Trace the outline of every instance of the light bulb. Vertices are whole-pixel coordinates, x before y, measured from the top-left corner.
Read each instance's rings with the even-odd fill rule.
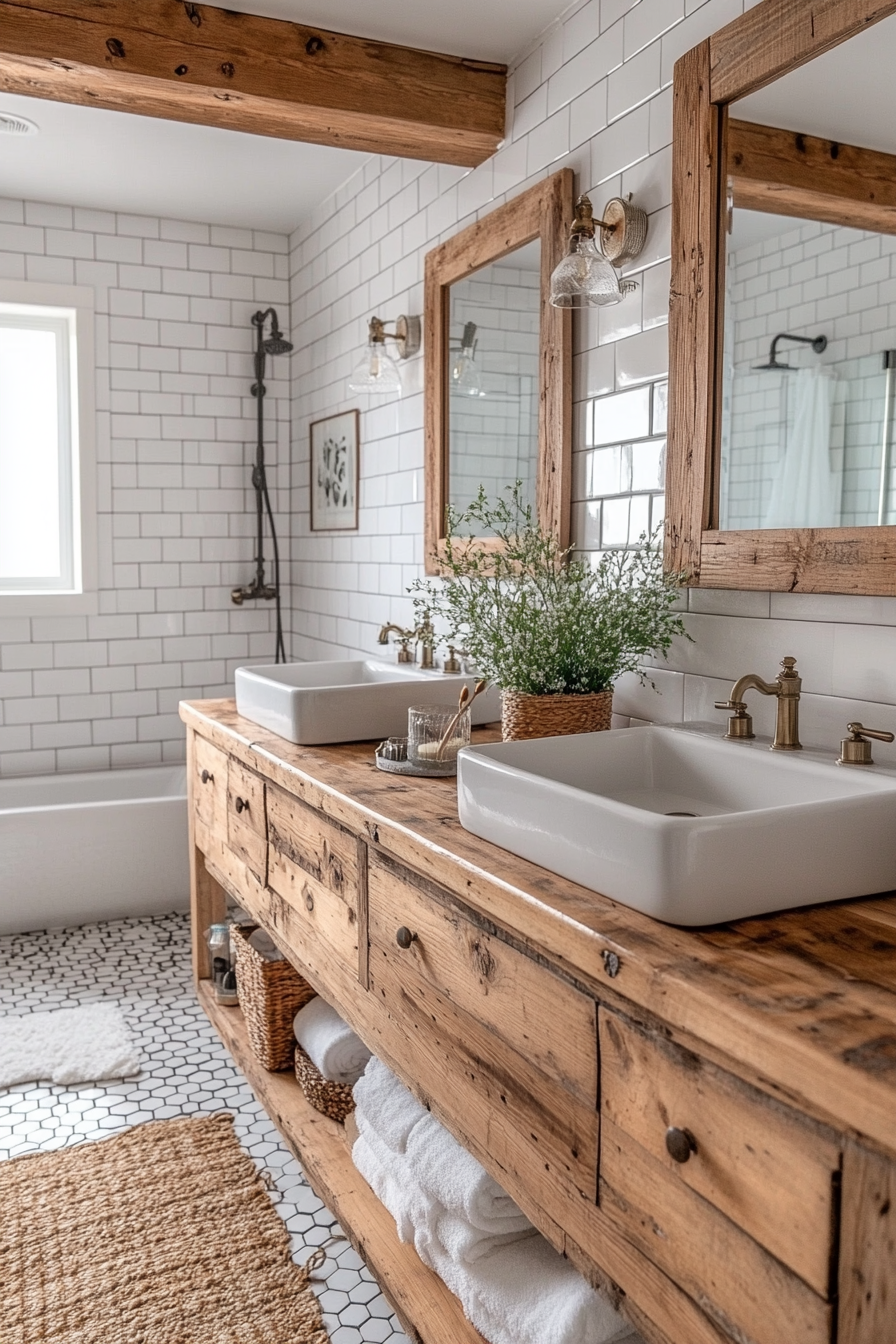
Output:
[[[597,248],[593,239],[583,235],[575,235],[570,241],[568,254],[563,258],[552,273],[550,299],[551,305],[559,307],[586,307],[611,305],[621,301],[623,294],[615,269]]]
[[[364,355],[351,376],[349,383],[349,390],[370,395],[400,396],[402,392],[402,384],[399,370],[395,362],[386,351],[383,342],[371,341],[366,348]]]
[[[452,367],[452,390],[459,394],[474,397],[482,396],[481,389],[479,371],[474,359],[472,349],[464,348],[459,353]]]

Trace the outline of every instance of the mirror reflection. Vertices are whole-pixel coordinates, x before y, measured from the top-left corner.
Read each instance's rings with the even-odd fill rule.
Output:
[[[724,275],[724,315],[718,525],[723,529],[874,526],[896,522],[892,413],[896,358],[896,230],[893,208],[896,138],[890,113],[896,111],[896,93],[889,56],[896,36],[896,18],[889,18],[732,105],[728,127],[728,231]]]
[[[893,380],[896,375],[896,311],[889,306],[896,277],[896,237],[815,221],[735,209],[727,247],[720,487],[720,526],[724,529],[861,526],[893,523],[896,494],[891,450]]]
[[[454,510],[465,510],[483,487],[491,500],[518,480],[522,481],[524,501],[535,507],[538,457],[541,243],[537,239],[449,286],[449,356],[446,367],[448,430],[448,498]]]

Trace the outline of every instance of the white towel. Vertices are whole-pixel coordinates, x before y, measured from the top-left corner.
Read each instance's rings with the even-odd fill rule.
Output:
[[[427,1114],[411,1131],[407,1144],[407,1154],[419,1182],[427,1192],[450,1212],[464,1218],[478,1230],[491,1234],[503,1234],[527,1229],[531,1225],[514,1202],[471,1154],[456,1141],[450,1133],[431,1116]]]
[[[357,1169],[395,1220],[399,1239],[405,1243],[414,1243],[416,1228],[429,1226],[433,1220],[429,1199],[415,1183],[407,1168],[406,1159],[394,1154],[374,1134],[361,1132],[352,1148],[352,1159]],[[430,1268],[434,1268],[433,1260],[421,1256]]]
[[[357,1109],[356,1113],[359,1125],[363,1116],[391,1150],[399,1154],[405,1154],[409,1135],[419,1121],[428,1117],[429,1113],[377,1056],[372,1055],[361,1077],[354,1086],[353,1095]]]
[[[468,1318],[492,1344],[640,1344],[625,1321],[532,1226],[519,1209],[466,1150],[423,1108],[375,1056],[354,1090],[359,1137],[352,1148],[353,1163],[395,1219],[400,1240],[413,1243],[422,1261],[436,1272],[460,1300]],[[497,1229],[473,1226],[464,1216],[462,1207],[472,1205],[479,1219],[497,1224]],[[382,1135],[383,1110],[388,1114],[391,1144]],[[437,1185],[453,1203],[450,1212],[436,1194]],[[407,1154],[398,1152],[395,1143],[407,1142]],[[372,1124],[371,1101],[378,1103]]]
[[[470,1265],[453,1261],[436,1238],[417,1235],[414,1242],[419,1254],[462,1303],[466,1317],[491,1344],[644,1344],[631,1334],[631,1327],[540,1234],[499,1249]]]
[[[113,1003],[98,1003],[75,1008],[0,1017],[0,1087],[9,1087],[26,1082],[48,1079],[59,1085],[71,1085],[127,1076],[140,1072],[140,1058],[118,1006]]]
[[[261,928],[257,928],[249,935],[248,942],[266,961],[277,961],[284,960],[284,955],[267,932]]]
[[[320,1072],[327,1080],[351,1086],[357,1082],[372,1054],[360,1039],[325,1000],[318,996],[309,1001],[297,1014],[294,1021],[294,1032],[297,1040]]]
[[[434,1231],[440,1246],[453,1261],[461,1265],[473,1265],[495,1251],[537,1235],[537,1230],[529,1223],[526,1227],[503,1233],[491,1234],[482,1232],[463,1218],[446,1211],[442,1205],[435,1220]]]
[[[456,1290],[472,1323],[493,1344],[609,1344],[630,1335],[631,1327],[543,1237],[537,1236],[499,1250],[466,1269]]]

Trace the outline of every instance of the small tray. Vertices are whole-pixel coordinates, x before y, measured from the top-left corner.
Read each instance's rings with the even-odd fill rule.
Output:
[[[381,748],[385,743],[375,750],[375,763],[377,768],[386,772],[422,778],[442,778],[456,776],[457,772],[457,763],[456,758],[452,761],[447,761],[440,765],[431,767],[422,767],[408,760],[406,755],[400,759],[393,758],[381,753]],[[397,739],[389,739],[389,743],[398,746],[401,740]]]

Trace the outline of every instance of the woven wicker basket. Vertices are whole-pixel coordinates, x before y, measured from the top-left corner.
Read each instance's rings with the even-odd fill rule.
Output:
[[[608,730],[611,725],[613,689],[600,692],[581,694],[536,695],[504,690],[502,698],[502,736],[504,741],[529,739]]]
[[[238,995],[252,1049],[263,1066],[271,1071],[282,1071],[292,1066],[294,1040],[293,1021],[298,1010],[314,996],[315,992],[287,960],[269,961],[247,942],[254,926],[235,926],[232,939],[235,953]]]
[[[346,1118],[355,1108],[351,1086],[330,1081],[323,1076],[300,1045],[295,1046],[295,1074],[304,1095],[309,1104],[324,1115],[343,1125]]]

